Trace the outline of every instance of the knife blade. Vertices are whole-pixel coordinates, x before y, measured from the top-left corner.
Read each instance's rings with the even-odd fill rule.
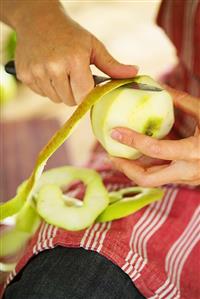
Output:
[[[123,87],[135,89],[140,90],[147,91],[158,92],[163,91],[163,89],[158,87],[147,84],[135,82],[131,82],[133,83],[130,83],[123,85]]]
[[[124,87],[129,88],[140,90],[156,92],[158,91],[162,91],[163,89],[153,86],[146,84],[134,82],[133,82],[131,83],[130,83],[123,85]],[[16,72],[15,63],[13,60],[6,63],[5,67],[5,71],[8,73],[13,75],[16,76]],[[111,80],[113,79],[109,77],[93,75],[93,78],[96,86],[97,85],[107,81]],[[115,80],[117,80],[116,78]]]

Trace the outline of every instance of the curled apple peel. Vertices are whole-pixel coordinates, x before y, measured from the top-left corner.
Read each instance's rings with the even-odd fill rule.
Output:
[[[108,207],[100,214],[96,220],[96,222],[105,222],[114,220],[122,218],[128,216],[144,207],[149,204],[159,200],[163,198],[164,192],[162,189],[156,188],[131,187],[130,187],[129,188],[125,188],[118,191],[112,192],[109,193],[110,203]]]
[[[51,182],[50,178],[55,178],[51,184],[44,184],[39,191],[37,198],[37,210],[41,217],[47,222],[62,228],[73,231],[76,230],[81,230],[91,225],[102,211],[108,206],[109,200],[108,194],[104,186],[100,176],[96,171],[89,169],[84,169],[66,166],[45,172],[41,181]],[[86,186],[86,191],[82,202],[78,199],[64,196],[61,190],[62,186],[77,180],[81,180]]]

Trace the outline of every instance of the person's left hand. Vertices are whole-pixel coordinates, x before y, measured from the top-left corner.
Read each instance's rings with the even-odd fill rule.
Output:
[[[173,98],[175,106],[179,108],[197,119],[197,125],[194,136],[193,136],[179,140],[158,140],[125,128],[117,128],[113,129],[111,136],[116,140],[122,143],[135,148],[148,157],[171,161],[168,164],[156,165],[151,166],[140,162],[142,160],[131,160],[119,158],[112,158],[115,167],[140,186],[149,187],[154,187],[170,183],[196,185],[200,184],[200,100],[187,94],[168,87],[167,89],[171,94]]]

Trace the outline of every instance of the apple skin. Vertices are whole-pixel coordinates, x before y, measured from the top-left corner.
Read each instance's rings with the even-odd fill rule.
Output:
[[[4,69],[3,65],[0,65],[0,104],[1,106],[4,105],[10,101],[14,99],[17,93],[17,84],[15,78],[11,75],[6,73]]]
[[[14,59],[15,55],[16,46],[17,40],[17,36],[15,31],[11,31],[8,35],[6,40],[5,43],[5,50],[6,60],[9,61]]]
[[[113,156],[131,159],[138,159],[142,154],[137,150],[113,140],[111,136],[111,130],[116,127],[125,127],[155,138],[160,139],[166,136],[172,128],[174,121],[174,112],[172,99],[169,93],[165,90],[152,92],[153,91],[148,91],[132,89],[121,86],[113,90],[109,93],[105,95],[97,102],[96,102],[91,111],[91,122],[94,134],[99,141],[109,154]],[[162,87],[148,76],[137,76],[134,81],[140,83],[148,84],[157,87]]]

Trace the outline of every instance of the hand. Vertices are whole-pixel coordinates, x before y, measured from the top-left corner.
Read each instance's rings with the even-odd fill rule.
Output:
[[[102,43],[95,37],[65,14],[57,1],[49,2],[48,7],[46,3],[28,2],[28,8],[25,1],[25,13],[28,17],[20,19],[15,27],[17,32],[17,44],[15,61],[18,79],[28,85],[32,90],[41,95],[49,97],[53,102],[63,102],[69,105],[74,105],[81,102],[86,95],[94,86],[93,78],[90,68],[90,64],[95,64],[101,71],[114,78],[119,78],[132,77],[136,75],[137,71],[136,67],[128,65],[124,65],[115,60],[108,52]]]
[[[122,143],[135,148],[148,157],[159,159],[166,160],[167,164],[157,165],[152,166],[147,164],[143,165],[139,160],[134,161],[120,158],[112,158],[115,167],[140,186],[151,187],[170,183],[183,184],[196,185],[200,184],[200,99],[195,98],[185,93],[167,87],[173,98],[175,106],[181,109],[197,119],[197,125],[194,136],[179,140],[158,140],[141,134],[129,129],[123,128],[117,128],[113,130],[112,137],[116,140]]]

